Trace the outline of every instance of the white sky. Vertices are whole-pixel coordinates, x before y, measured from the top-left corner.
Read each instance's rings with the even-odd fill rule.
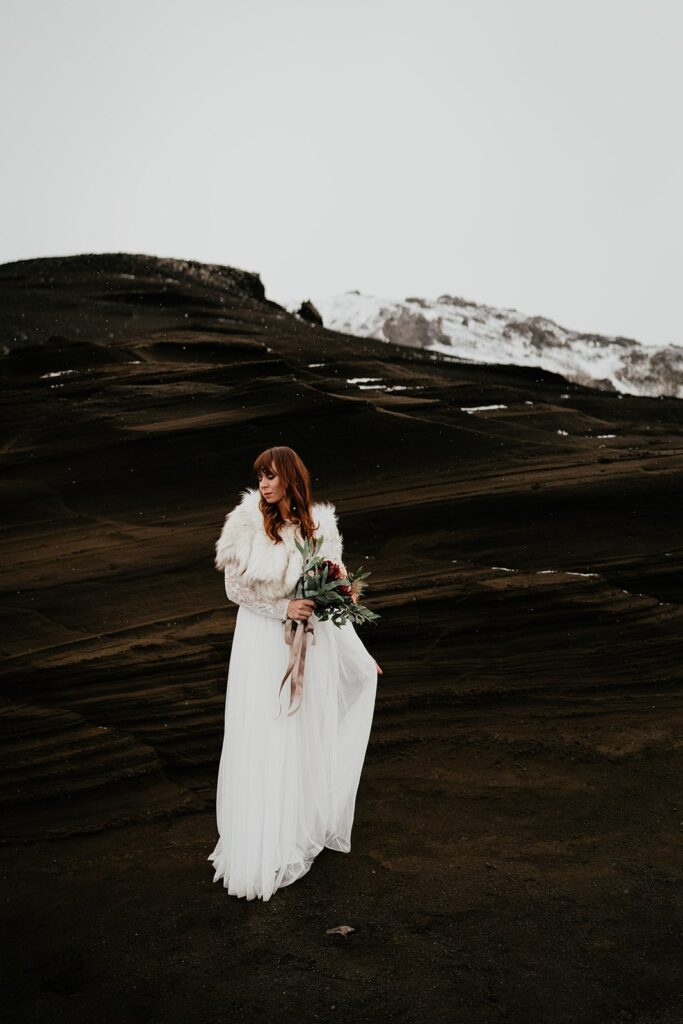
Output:
[[[452,294],[551,318],[572,329],[630,336],[647,343],[683,343],[680,296],[683,265],[683,2],[676,0],[206,0],[3,0],[0,4],[1,262],[40,256],[125,251],[222,263],[260,272],[268,297],[285,304],[354,288],[390,298]]]

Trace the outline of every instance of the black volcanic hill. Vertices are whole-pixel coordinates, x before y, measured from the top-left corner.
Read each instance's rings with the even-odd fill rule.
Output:
[[[348,1020],[441,1020],[457,1004],[469,1024],[629,1019],[655,1024],[681,1019],[672,957],[680,923],[672,887],[680,883],[678,839],[681,801],[683,434],[680,402],[591,390],[541,370],[474,363],[330,331],[267,300],[259,276],[223,267],[125,253],[21,261],[0,267],[0,363],[5,403],[1,459],[3,498],[0,806],[10,982],[4,991],[28,1020],[100,1020],[106,998],[131,1020],[154,1011],[166,1021],[223,1020],[225,1008],[248,1010],[252,1021],[274,1019],[289,972],[297,979],[290,1007],[303,1022],[335,1002]],[[212,556],[223,517],[252,479],[254,456],[275,443],[297,448],[313,473],[315,498],[336,501],[348,565],[371,568],[367,601],[382,617],[361,636],[383,669],[350,858],[325,851],[306,880],[280,894],[272,916],[236,903],[213,886],[206,859],[215,842],[214,802],[234,607],[227,602]],[[343,920],[356,930],[345,938],[325,933]],[[420,992],[420,1018],[406,1015]]]
[[[259,276],[228,268],[123,253],[24,261],[0,267],[5,418],[2,457],[5,526],[3,531],[4,715],[13,743],[2,796],[27,835],[124,819],[141,811],[196,807],[205,789],[193,789],[192,770],[214,767],[220,737],[226,659],[232,613],[212,564],[213,546],[225,512],[252,481],[251,460],[267,445],[287,443],[299,451],[313,471],[316,495],[337,501],[348,562],[372,567],[368,598],[383,617],[363,638],[385,669],[373,740],[376,747],[415,740],[415,729],[439,728],[442,711],[484,694],[563,696],[591,689],[605,701],[615,688],[671,686],[681,667],[671,648],[681,628],[681,422],[679,401],[634,398],[577,387],[548,372],[454,361],[381,342],[340,335],[298,318],[266,299]],[[76,794],[74,821],[61,801],[65,791]]]

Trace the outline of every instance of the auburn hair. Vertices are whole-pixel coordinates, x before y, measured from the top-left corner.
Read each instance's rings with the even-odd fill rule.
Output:
[[[319,528],[319,523],[314,523],[312,516],[312,500],[309,471],[297,453],[289,446],[276,446],[268,448],[261,452],[252,465],[259,480],[262,472],[276,472],[285,488],[285,494],[289,504],[291,521],[298,525],[302,539],[312,538],[314,531]],[[259,506],[264,518],[264,529],[268,536],[277,543],[282,541],[279,530],[285,523],[278,502],[268,503],[261,494]]]

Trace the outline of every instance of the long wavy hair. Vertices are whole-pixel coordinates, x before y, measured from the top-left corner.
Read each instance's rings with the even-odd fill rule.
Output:
[[[252,465],[259,481],[261,474],[274,468],[284,486],[290,509],[290,520],[296,524],[303,539],[312,538],[314,531],[320,527],[312,518],[312,500],[309,471],[297,453],[289,446],[275,446],[262,451]],[[279,531],[285,522],[280,512],[279,503],[269,503],[261,496],[259,506],[264,518],[264,529],[268,536],[277,543],[282,541]]]

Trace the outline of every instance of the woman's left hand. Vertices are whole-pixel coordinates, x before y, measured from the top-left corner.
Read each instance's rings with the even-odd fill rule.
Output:
[[[383,671],[374,658],[377,669],[379,675],[383,674]]]

